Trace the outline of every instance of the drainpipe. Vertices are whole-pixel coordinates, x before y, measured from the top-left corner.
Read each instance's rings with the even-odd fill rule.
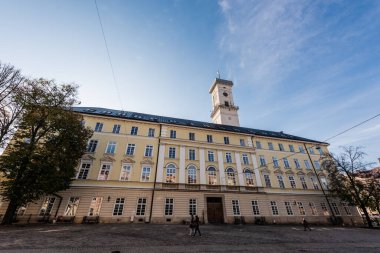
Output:
[[[160,124],[160,128],[159,135],[157,151],[156,166],[155,176],[154,181],[152,193],[150,209],[149,219],[149,223],[151,223],[152,213],[153,209],[153,205],[155,192],[157,179],[158,167],[159,154],[160,144],[161,138],[162,124]]]

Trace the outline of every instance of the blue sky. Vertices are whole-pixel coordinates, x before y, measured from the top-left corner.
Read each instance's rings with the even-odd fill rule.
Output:
[[[379,99],[380,89],[380,1],[248,1],[176,0],[135,1],[97,0],[117,82],[115,86],[112,76],[94,2],[90,0],[75,1],[41,0],[28,1],[10,0],[0,0],[1,11],[0,22],[0,60],[17,66],[28,76],[55,79],[59,82],[74,82],[80,86],[79,97],[83,106],[92,106],[126,110],[205,121],[210,121],[211,101],[208,90],[219,68],[222,78],[234,81],[235,102],[240,108],[239,114],[241,126],[285,132],[322,141],[380,112]],[[369,161],[376,162],[380,154],[380,116],[364,125],[329,141],[332,152],[337,152],[340,145],[365,146]]]

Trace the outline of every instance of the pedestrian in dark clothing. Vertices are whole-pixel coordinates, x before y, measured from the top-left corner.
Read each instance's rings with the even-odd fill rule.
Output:
[[[304,217],[302,222],[304,227],[304,231],[306,231],[308,229],[310,232],[311,230],[310,226],[309,228],[309,223],[307,222],[305,218]]]
[[[193,215],[191,215],[191,219],[189,227],[189,234],[190,236],[193,235],[195,228],[195,220]]]
[[[199,229],[200,221],[199,222],[199,217],[196,215],[194,222],[195,227],[194,230],[193,234],[192,236],[194,237],[198,231],[199,235],[200,237],[201,235],[201,233]]]

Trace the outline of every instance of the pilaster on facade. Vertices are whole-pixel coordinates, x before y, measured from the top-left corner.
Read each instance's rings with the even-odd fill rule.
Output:
[[[185,184],[186,173],[185,168],[185,155],[186,147],[184,146],[180,146],[179,163],[179,183],[181,184]]]
[[[202,148],[200,148],[199,151],[199,157],[200,173],[200,183],[201,185],[205,185],[206,184],[206,180],[205,173],[206,175],[205,164],[205,150]]]
[[[222,151],[217,151],[218,160],[218,164],[219,174],[220,184],[221,186],[225,186],[226,185],[225,178],[225,173],[224,164],[223,155]]]
[[[164,168],[165,152],[165,144],[161,144],[159,148],[158,158],[157,169],[157,174],[156,181],[162,183],[163,181],[163,172]]]
[[[241,164],[240,153],[236,152],[235,153],[235,158],[237,171],[238,177],[238,184],[239,186],[243,186],[245,185],[244,182],[244,178],[242,169]]]
[[[255,176],[256,180],[256,183],[258,187],[262,187],[263,185],[261,179],[260,170],[259,172],[257,160],[255,155],[253,154],[251,154],[251,158],[253,163]]]

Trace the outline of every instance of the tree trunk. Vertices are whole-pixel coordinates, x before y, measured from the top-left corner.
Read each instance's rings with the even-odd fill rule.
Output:
[[[10,225],[12,224],[15,213],[17,210],[17,206],[18,208],[16,201],[12,200],[10,200],[10,201],[7,208],[6,212],[4,216],[1,224],[4,225]]]
[[[367,223],[369,228],[373,228],[372,222],[367,211],[366,207],[362,205],[361,204],[361,208],[364,213]]]

